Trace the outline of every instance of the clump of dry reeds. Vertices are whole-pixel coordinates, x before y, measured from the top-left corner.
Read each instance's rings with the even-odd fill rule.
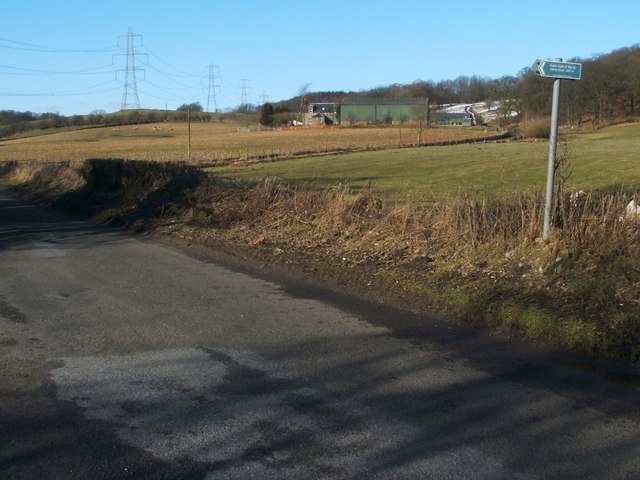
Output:
[[[30,185],[34,193],[54,199],[68,192],[80,188],[84,183],[82,178],[77,169],[68,162],[50,163],[26,162],[5,162],[2,168],[2,176],[10,183],[18,185]]]
[[[550,125],[551,121],[550,117],[544,117],[542,118],[535,118],[529,119],[525,121],[521,129],[521,134],[526,138],[535,138],[548,139],[550,132]]]
[[[324,190],[292,186],[270,179],[255,183],[234,183],[224,188],[237,190],[235,196],[228,193],[229,209],[237,211],[237,222],[248,222],[272,237],[284,236],[287,229],[306,229],[308,237],[335,238],[346,235],[352,243],[361,242],[366,245],[373,235],[380,241],[421,249],[440,250],[460,258],[473,258],[492,251],[497,259],[513,249],[541,248],[541,233],[544,211],[544,197],[540,194],[528,195],[517,191],[511,194],[463,193],[454,198],[425,201],[417,199],[397,204],[385,205],[385,199],[370,186],[358,192],[343,184]],[[599,195],[594,193],[584,194],[576,201],[571,201],[569,192],[560,194],[554,207],[552,237],[548,248],[550,257],[557,250],[570,251],[573,258],[606,259],[631,252],[637,245],[635,238],[639,222],[620,220],[631,197],[624,192]],[[209,198],[200,203],[204,205],[214,201]],[[208,189],[215,195],[220,195],[220,191]],[[205,178],[204,182],[219,181]]]

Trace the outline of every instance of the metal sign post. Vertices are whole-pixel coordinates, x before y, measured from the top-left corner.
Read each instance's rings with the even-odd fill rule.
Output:
[[[545,206],[543,232],[543,240],[547,240],[549,235],[553,197],[553,192],[557,144],[559,114],[560,92],[560,85],[561,79],[578,80],[581,78],[581,64],[573,62],[563,62],[559,57],[556,61],[550,61],[536,60],[532,67],[534,73],[544,77],[549,77],[554,78],[553,91],[549,149]]]
[[[544,240],[548,239],[551,218],[551,214],[553,198],[553,191],[555,171],[555,163],[557,147],[557,140],[560,91],[561,81],[558,77],[554,82],[553,88],[552,111],[550,133],[550,140],[548,156],[547,182],[546,189],[546,194],[544,218],[543,235]]]

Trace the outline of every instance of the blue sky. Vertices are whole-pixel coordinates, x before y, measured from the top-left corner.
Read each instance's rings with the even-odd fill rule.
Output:
[[[94,110],[117,111],[123,105],[126,34],[131,27],[135,36],[136,82],[141,108],[174,109],[185,103],[198,102],[206,108],[210,84],[209,65],[215,65],[214,73],[216,106],[221,110],[236,107],[244,99],[253,104],[292,98],[304,84],[310,84],[309,91],[333,90],[356,91],[396,83],[407,84],[419,79],[436,81],[465,75],[495,78],[517,74],[537,59],[587,57],[639,44],[640,0],[459,0],[455,1],[405,0],[297,0],[186,0],[175,2],[139,0],[0,0],[0,109],[82,115]],[[213,95],[209,95],[209,106],[213,110]]]

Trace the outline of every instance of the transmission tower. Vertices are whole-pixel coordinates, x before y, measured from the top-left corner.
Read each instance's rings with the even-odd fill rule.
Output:
[[[218,67],[212,63],[209,66],[208,78],[209,78],[208,92],[207,101],[206,111],[210,113],[210,104],[213,100],[214,112],[218,112],[217,104],[216,99],[216,94],[215,90],[220,86],[216,82],[216,70]]]
[[[252,88],[249,86],[249,82],[246,78],[242,78],[241,81],[241,88],[240,86],[241,92],[241,107],[246,108],[248,105],[248,91]]]
[[[124,71],[124,86],[121,107],[122,110],[133,109],[140,109],[140,104],[137,86],[137,72],[140,71],[144,72],[144,70],[136,67],[136,57],[141,56],[146,54],[137,53],[135,49],[135,39],[140,38],[139,44],[142,45],[142,35],[135,35],[130,27],[126,35],[119,35],[119,45],[121,37],[126,37],[126,48],[124,54],[114,54],[120,56],[124,55],[126,57],[125,68],[118,71]]]

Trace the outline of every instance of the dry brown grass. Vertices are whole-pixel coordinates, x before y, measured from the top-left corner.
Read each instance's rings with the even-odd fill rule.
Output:
[[[279,158],[304,154],[375,148],[395,147],[399,145],[399,130],[395,128],[333,128],[278,130],[261,131],[253,127],[246,127],[238,124],[213,122],[191,124],[191,160],[195,163],[211,163],[259,158]],[[39,161],[85,160],[91,158],[114,158],[156,161],[187,161],[188,133],[186,123],[161,123],[78,130],[49,134],[34,137],[0,141],[0,160]],[[489,135],[481,130],[461,128],[434,128],[423,134],[423,141],[428,142],[450,141]],[[408,145],[417,142],[417,135],[411,128],[404,126],[402,134],[403,144]]]
[[[521,131],[522,135],[526,138],[530,138],[545,139],[549,138],[550,132],[550,125],[551,121],[550,117],[546,117],[542,118],[535,118],[527,120],[522,127]]]
[[[27,163],[12,162],[3,164],[0,171],[5,182],[11,185],[30,185],[34,188],[33,193],[40,194],[52,199],[78,189],[84,185],[84,181],[77,167],[73,167],[67,164]]]

